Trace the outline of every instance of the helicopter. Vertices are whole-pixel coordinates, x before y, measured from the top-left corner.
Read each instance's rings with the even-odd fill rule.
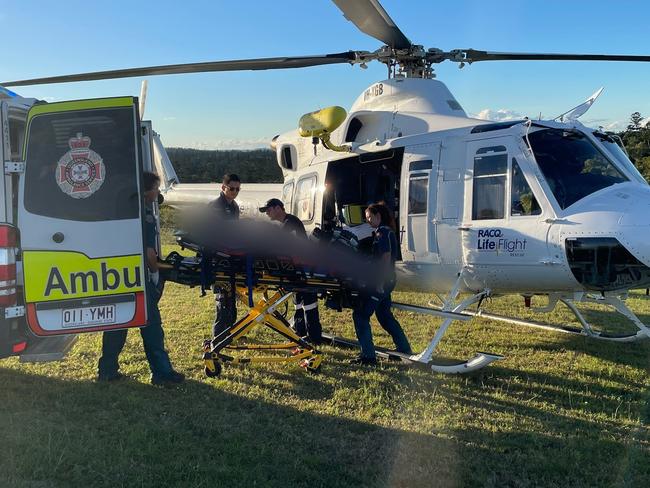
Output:
[[[409,358],[442,373],[467,373],[503,358],[500,354],[483,353],[450,364],[436,362],[435,351],[451,325],[475,316],[578,334],[598,340],[629,342],[650,338],[650,330],[625,303],[630,290],[650,286],[649,212],[650,186],[633,165],[615,134],[586,127],[579,120],[601,93],[595,93],[582,104],[552,120],[521,119],[495,123],[470,117],[445,84],[435,78],[434,65],[447,61],[463,65],[491,61],[543,60],[629,62],[649,62],[650,56],[636,55],[523,53],[457,49],[446,51],[413,44],[376,0],[332,0],[345,16],[361,31],[384,44],[375,51],[350,51],[325,55],[235,60],[124,69],[5,82],[1,86],[18,86],[199,72],[303,68],[334,64],[366,65],[374,61],[386,65],[388,78],[373,84],[361,93],[348,111],[332,106],[303,116],[298,129],[276,136],[271,143],[285,179],[280,187],[266,188],[311,229],[344,226],[352,230],[363,228],[363,210],[370,202],[385,201],[397,220],[401,259],[396,264],[399,285],[445,296],[441,306],[417,307],[396,303],[396,307],[444,318],[425,350]],[[529,307],[533,296],[547,297],[547,305],[533,310],[549,313],[562,303],[576,316],[581,328],[559,327],[484,312],[480,306],[488,296],[520,294]],[[614,334],[599,333],[578,307],[585,302],[609,306],[637,327],[634,333]],[[170,178],[167,199],[172,204],[183,188]],[[478,303],[477,312],[468,308]]]

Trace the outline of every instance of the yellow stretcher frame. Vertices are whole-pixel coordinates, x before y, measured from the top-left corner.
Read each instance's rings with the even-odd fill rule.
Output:
[[[230,327],[213,338],[204,342],[204,372],[209,377],[218,377],[221,373],[223,364],[228,363],[234,364],[263,363],[296,362],[308,372],[319,372],[322,360],[322,354],[314,346],[297,335],[278,311],[279,306],[291,297],[292,293],[278,288],[269,298],[268,293],[268,286],[261,285],[255,289],[263,293],[262,298],[256,302],[247,314]],[[269,328],[285,338],[286,342],[271,344],[237,344],[238,340],[246,336],[257,326],[264,326]],[[290,356],[258,356],[249,357],[233,356],[223,353],[224,349],[242,351],[277,350],[287,350],[291,352]],[[237,295],[242,298],[243,303],[248,303],[249,295],[249,288],[236,286]]]

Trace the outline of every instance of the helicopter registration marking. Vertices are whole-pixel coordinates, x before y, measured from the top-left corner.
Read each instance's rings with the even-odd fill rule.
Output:
[[[383,83],[378,83],[374,85],[365,90],[364,95],[364,101],[366,101],[372,98],[379,96],[383,94]]]

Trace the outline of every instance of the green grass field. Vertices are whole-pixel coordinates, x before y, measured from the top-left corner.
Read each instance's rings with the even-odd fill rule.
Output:
[[[215,380],[204,377],[201,358],[201,341],[208,337],[213,316],[213,296],[199,297],[199,291],[168,283],[161,305],[168,349],[176,368],[187,375],[187,383],[171,389],[149,385],[149,373],[138,331],[131,331],[120,365],[129,379],[109,385],[95,382],[101,335],[83,335],[65,360],[56,363],[22,364],[15,359],[0,360],[0,486],[30,487],[71,486],[185,486],[190,487],[289,486],[322,487],[357,486],[400,487],[433,486],[650,486],[650,341],[634,344],[609,344],[574,336],[530,329],[477,319],[453,326],[441,345],[442,354],[463,359],[480,350],[506,355],[505,359],[472,376],[444,376],[387,362],[374,369],[345,364],[354,352],[327,347],[321,374],[308,374],[293,364],[230,366]],[[441,321],[408,313],[396,313],[416,350],[424,347]],[[496,313],[515,313],[560,324],[574,322],[565,308],[544,316],[525,311],[522,298],[498,298],[485,307]],[[352,338],[351,313],[322,311],[324,328]],[[629,301],[650,322],[650,299],[636,293]],[[419,293],[395,293],[395,300],[425,304],[430,297]],[[607,311],[595,310],[591,315],[614,327],[621,327],[619,319]],[[390,340],[375,328],[376,344],[389,346]]]

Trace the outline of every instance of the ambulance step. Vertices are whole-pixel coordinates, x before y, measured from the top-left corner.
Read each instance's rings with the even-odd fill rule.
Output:
[[[59,336],[36,338],[30,341],[29,345],[25,353],[21,354],[19,358],[20,362],[44,362],[55,361],[63,359],[69,351],[77,339],[77,335],[63,335]]]

